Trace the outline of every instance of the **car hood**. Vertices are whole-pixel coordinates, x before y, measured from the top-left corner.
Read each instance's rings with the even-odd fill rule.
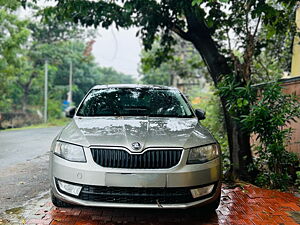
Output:
[[[109,117],[87,118],[77,117],[72,120],[72,122],[64,128],[60,135],[59,140],[80,145],[87,147],[94,146],[119,146],[131,149],[131,144],[134,142],[140,142],[142,149],[150,147],[179,147],[188,148],[208,144],[216,142],[215,141],[211,134],[202,126],[201,126],[196,118],[169,118],[147,117]]]

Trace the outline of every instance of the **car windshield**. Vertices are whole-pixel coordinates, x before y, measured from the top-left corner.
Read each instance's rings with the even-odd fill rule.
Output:
[[[136,88],[106,88],[104,89],[95,89],[90,92],[81,105],[77,113],[77,116],[87,117],[106,116],[142,116],[165,117],[193,117],[193,114],[189,106],[181,94],[178,90],[166,89]]]

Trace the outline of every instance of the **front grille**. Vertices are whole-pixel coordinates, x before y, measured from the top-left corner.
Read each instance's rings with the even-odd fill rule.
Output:
[[[78,198],[82,200],[101,202],[116,203],[146,204],[165,204],[188,203],[196,200],[192,196],[188,188],[143,188],[121,187],[115,187],[93,186],[89,186],[85,185],[82,190]]]
[[[110,149],[104,149],[92,148],[91,151],[94,161],[99,165],[103,167],[119,168],[142,169],[155,169],[170,168],[178,164],[181,158],[182,150],[149,150],[141,154],[129,154],[126,150]]]

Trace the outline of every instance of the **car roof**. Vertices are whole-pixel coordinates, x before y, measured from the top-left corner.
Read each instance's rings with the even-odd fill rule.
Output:
[[[177,88],[173,87],[166,86],[160,85],[150,85],[134,84],[111,84],[107,85],[97,85],[92,88],[93,89],[97,89],[114,88],[137,88],[154,89],[171,89],[169,90],[176,89],[177,91]]]

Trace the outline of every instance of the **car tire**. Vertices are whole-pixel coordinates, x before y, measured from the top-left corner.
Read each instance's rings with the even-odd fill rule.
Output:
[[[220,203],[221,195],[214,200],[214,201],[209,203],[205,205],[199,206],[194,207],[189,209],[190,214],[193,216],[197,217],[201,217],[214,214],[216,213],[216,209],[218,208]]]
[[[203,207],[207,209],[207,211],[211,212],[215,212],[215,210],[219,207],[221,199],[221,195],[220,194],[217,198],[217,199],[205,206]]]
[[[65,208],[74,206],[72,204],[65,202],[61,200],[56,197],[55,196],[51,190],[51,199],[54,206],[59,207],[63,207]]]

